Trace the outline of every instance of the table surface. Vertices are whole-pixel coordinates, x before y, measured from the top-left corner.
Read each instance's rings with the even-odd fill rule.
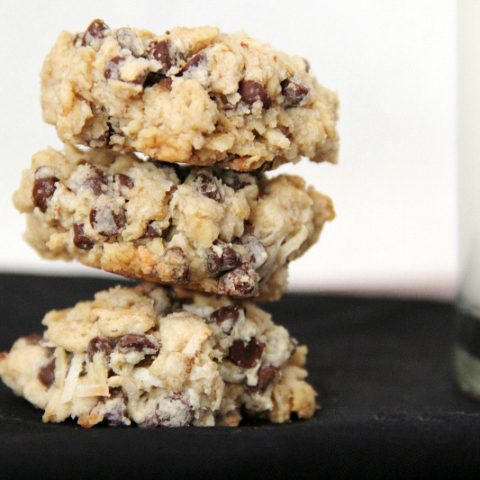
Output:
[[[339,478],[367,476],[371,478],[400,477],[437,472],[444,477],[477,477],[480,470],[480,405],[460,395],[452,380],[451,353],[454,314],[451,305],[437,302],[312,295],[286,295],[280,302],[265,305],[277,323],[284,324],[300,341],[308,344],[310,350],[308,362],[311,382],[318,391],[322,409],[310,421],[295,421],[287,425],[251,424],[235,428],[208,428],[152,429],[99,427],[88,430],[81,429],[72,422],[58,425],[41,423],[41,412],[0,386],[0,465],[2,473],[11,472],[59,478],[113,477],[180,477],[193,475],[210,478],[245,475],[272,478],[313,478],[327,473]],[[113,283],[104,279],[27,276],[4,274],[0,276],[0,303],[2,318],[0,325],[0,350],[7,349],[18,336],[40,330],[40,321],[46,310],[70,306]]]

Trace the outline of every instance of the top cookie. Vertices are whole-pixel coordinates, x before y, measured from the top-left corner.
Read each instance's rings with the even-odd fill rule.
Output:
[[[74,35],[63,31],[46,59],[42,71],[42,108],[45,121],[55,125],[62,141],[94,147],[108,147],[121,152],[136,151],[159,160],[204,165],[218,164],[222,167],[242,171],[274,167],[282,163],[298,161],[301,155],[316,161],[336,161],[338,138],[335,128],[338,101],[335,94],[318,84],[304,58],[288,55],[243,34],[230,35],[221,33],[216,27],[176,28],[158,36],[148,31],[131,28],[110,29],[102,20],[94,20],[84,32]]]

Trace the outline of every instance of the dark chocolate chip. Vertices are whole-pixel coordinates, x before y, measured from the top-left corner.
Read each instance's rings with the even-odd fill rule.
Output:
[[[249,263],[245,262],[233,270],[224,274],[219,280],[219,289],[222,294],[234,296],[250,296],[255,294],[259,277],[258,273],[253,269]]]
[[[87,347],[87,353],[90,360],[91,361],[96,353],[102,353],[108,358],[112,350],[110,344],[108,340],[97,336],[91,339]]]
[[[299,105],[308,93],[309,89],[306,87],[289,79],[286,79],[281,82],[282,93],[285,98],[285,105],[291,107]]]
[[[142,334],[128,334],[121,337],[117,343],[117,347],[121,353],[126,353],[130,351],[141,351],[150,349],[158,352],[158,346],[153,343],[152,341]]]
[[[76,247],[84,250],[88,250],[92,248],[94,244],[93,240],[86,236],[84,232],[84,228],[83,224],[73,224],[73,231],[74,235],[73,242]]]
[[[263,393],[270,384],[274,379],[279,369],[271,365],[264,365],[259,369],[257,374],[258,380],[257,385],[251,389],[257,391],[259,391]]]
[[[40,368],[37,376],[39,381],[46,387],[50,388],[53,384],[55,380],[55,359],[51,359],[47,364]]]
[[[119,233],[126,223],[126,216],[125,209],[121,208],[118,212],[112,210],[108,207],[104,207],[100,210],[94,208],[90,211],[89,218],[92,228],[102,235],[107,237],[111,237]],[[99,222],[99,216],[101,219]]]
[[[43,212],[47,211],[48,204],[56,189],[56,183],[60,180],[56,177],[52,176],[37,178],[34,181],[33,189],[32,193],[34,206],[39,208]]]
[[[198,67],[200,63],[204,60],[205,60],[205,55],[201,52],[192,56],[185,64],[181,69],[178,75],[180,76],[191,69]]]
[[[86,46],[91,44],[94,39],[100,39],[104,37],[104,32],[110,29],[107,24],[100,19],[94,19],[87,28],[83,36],[82,42],[82,46]]]
[[[119,67],[125,60],[125,58],[118,56],[116,56],[111,59],[107,64],[105,69],[104,74],[105,79],[116,79],[116,80],[120,79],[120,72]]]
[[[240,257],[238,254],[227,242],[218,239],[214,241],[212,248],[211,246],[207,251],[207,267],[210,273],[216,273],[231,270],[237,266],[240,261]]]
[[[92,165],[91,172],[85,180],[84,182],[84,186],[91,189],[96,196],[98,196],[106,192],[107,188],[107,180],[103,172],[96,167]]]
[[[148,51],[151,57],[158,61],[162,64],[161,72],[165,73],[171,68],[172,64],[172,60],[170,54],[170,42],[167,40],[160,41],[151,41],[148,47]]]
[[[269,108],[271,105],[271,100],[265,87],[260,83],[255,81],[249,80],[241,81],[239,87],[239,92],[243,101],[250,105],[257,101],[261,101],[264,108]]]
[[[117,343],[116,348],[120,353],[125,354],[134,351],[144,353],[144,359],[137,366],[146,366],[150,365],[158,354],[159,350],[158,345],[142,334],[128,334],[121,337]]]
[[[265,346],[265,344],[256,340],[254,337],[247,343],[245,343],[241,340],[235,340],[229,350],[229,355],[228,357],[231,362],[240,367],[247,369],[252,368],[261,357]]]
[[[220,191],[218,186],[213,177],[210,176],[203,173],[201,173],[196,176],[195,181],[197,191],[201,194],[217,202],[222,203],[223,201],[223,197]]]
[[[214,322],[221,327],[222,331],[227,334],[231,332],[235,325],[238,320],[240,312],[240,307],[237,305],[229,305],[220,308],[214,311],[210,316],[210,321]]]
[[[124,174],[117,174],[116,176],[117,180],[122,187],[127,187],[125,188],[132,189],[134,186],[134,181],[131,177]]]

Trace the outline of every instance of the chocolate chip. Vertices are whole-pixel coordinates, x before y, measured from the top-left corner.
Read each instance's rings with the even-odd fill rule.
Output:
[[[281,82],[282,93],[285,98],[285,106],[291,106],[291,107],[299,105],[305,97],[309,92],[308,88],[304,86],[289,79],[286,79]]]
[[[241,81],[239,87],[239,92],[241,97],[244,102],[250,105],[257,101],[261,101],[264,108],[269,108],[271,105],[271,100],[268,95],[266,88],[260,83],[255,81],[249,80]]]
[[[88,357],[91,361],[96,353],[102,353],[108,358],[112,350],[111,346],[108,340],[97,336],[91,339],[87,347],[87,351]]]
[[[43,212],[47,211],[48,204],[56,189],[56,183],[60,180],[56,177],[52,176],[42,177],[34,179],[33,189],[32,193],[34,206],[39,208]]]
[[[155,60],[159,61],[162,65],[161,73],[165,73],[171,68],[172,64],[172,60],[170,54],[170,42],[167,40],[160,41],[151,41],[148,47],[148,52]]]
[[[125,188],[132,189],[134,186],[134,182],[132,178],[124,174],[117,174],[116,177],[117,180],[122,187],[127,187]]]
[[[269,385],[274,379],[279,369],[271,365],[263,365],[258,371],[257,376],[258,378],[257,385],[251,389],[257,391],[264,392]]]
[[[263,244],[255,235],[251,234],[245,234],[240,238],[240,242],[246,247],[250,255],[250,260],[251,266],[255,269],[257,269],[263,265],[268,258],[268,254]]]
[[[225,241],[218,239],[213,242],[213,246],[207,250],[207,267],[209,272],[216,273],[231,270],[237,266],[240,261],[240,257],[236,251]]]
[[[41,334],[35,333],[29,335],[24,337],[25,341],[30,345],[37,345],[42,339],[43,338]]]
[[[217,202],[222,203],[223,201],[223,197],[220,191],[218,186],[213,177],[210,176],[203,173],[199,173],[196,177],[194,181],[195,182],[197,191],[201,194]]]
[[[94,39],[103,39],[105,31],[109,30],[109,27],[100,19],[94,19],[87,28],[83,36],[82,42],[82,46],[86,46],[91,44]]]
[[[115,388],[110,388],[110,396],[101,400],[101,403],[108,404],[109,410],[104,413],[103,420],[110,426],[116,427],[128,424],[128,415],[127,404],[128,400],[126,395],[120,387]]]
[[[231,332],[235,325],[238,320],[240,312],[240,307],[237,305],[229,305],[220,308],[214,311],[210,316],[210,321],[214,322],[221,327],[222,331],[227,334]]]
[[[96,196],[100,196],[101,194],[106,192],[107,188],[107,180],[103,172],[96,167],[92,165],[90,173],[83,183],[84,187],[91,189]]]
[[[122,208],[118,211],[114,211],[108,207],[104,207],[99,209],[93,209],[90,211],[89,218],[92,228],[102,235],[107,237],[111,237],[119,233],[126,223],[126,216],[125,209]]]
[[[156,238],[161,237],[161,231],[160,231],[155,227],[156,221],[152,221],[148,223],[147,227],[143,236],[145,238]]]
[[[92,248],[94,244],[93,240],[84,234],[84,228],[83,224],[73,224],[73,231],[74,235],[73,242],[76,247],[84,250],[88,250]]]
[[[39,370],[37,377],[38,379],[45,387],[50,388],[53,383],[54,383],[55,379],[55,359],[53,359],[42,367]]]
[[[129,351],[133,351],[154,350],[158,353],[158,347],[149,339],[145,335],[141,334],[128,334],[121,337],[117,343],[117,347],[121,353],[128,353]]]
[[[117,80],[120,79],[120,70],[119,68],[121,64],[125,61],[125,58],[118,56],[116,56],[111,59],[107,64],[105,69],[104,74],[105,79],[113,79]]]
[[[204,54],[201,52],[192,56],[185,64],[181,69],[178,75],[180,76],[192,69],[199,66],[206,58]]]
[[[188,260],[182,248],[178,247],[172,247],[166,250],[162,258],[165,267],[167,276],[171,278],[171,281],[182,283],[187,283],[189,276],[189,267]]]
[[[219,289],[222,294],[234,296],[250,296],[256,293],[257,285],[260,278],[257,272],[251,267],[249,263],[243,263],[238,267],[219,278]]]
[[[151,355],[156,355],[158,352],[158,346],[149,339],[145,335],[137,333],[131,333],[124,335],[118,341],[116,347],[120,353],[126,353],[134,351],[137,352],[147,352]]]
[[[252,368],[261,357],[265,344],[258,341],[253,337],[248,343],[245,343],[241,340],[235,340],[229,350],[229,355],[228,357],[231,362],[240,367],[247,369]]]
[[[147,366],[152,363],[156,356],[158,355],[159,349],[158,345],[144,335],[142,334],[128,334],[121,337],[117,343],[115,348],[122,354],[127,354],[134,351],[144,353],[144,360],[137,366]]]

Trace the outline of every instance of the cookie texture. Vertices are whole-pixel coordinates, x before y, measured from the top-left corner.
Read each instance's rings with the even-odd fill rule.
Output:
[[[289,421],[293,413],[300,418],[310,418],[316,410],[315,391],[305,380],[307,373],[304,367],[307,347],[298,345],[285,328],[275,325],[267,313],[251,303],[235,303],[226,297],[181,294],[169,289],[151,284],[142,284],[133,288],[119,286],[96,294],[94,300],[81,302],[72,308],[48,312],[42,321],[46,329],[43,335],[32,335],[18,339],[9,352],[0,353],[0,377],[13,391],[44,411],[43,422],[60,422],[73,417],[82,427],[91,427],[102,422],[112,426],[137,424],[144,427],[166,426],[170,427],[189,426],[238,425],[244,413],[279,423]]]
[[[67,145],[64,153],[49,148],[34,155],[30,169],[24,172],[20,188],[14,195],[14,203],[19,210],[27,213],[26,240],[45,258],[77,259],[87,265],[130,277],[236,297],[258,297],[267,300],[278,299],[286,286],[288,263],[302,254],[317,240],[324,223],[335,216],[330,199],[305,186],[304,181],[295,176],[281,175],[271,179],[262,174],[255,175],[208,167],[181,167],[156,161],[140,160],[133,154],[120,154],[107,149],[80,150]]]
[[[337,161],[338,138],[335,128],[337,117],[337,96],[320,85],[309,71],[309,63],[300,57],[288,55],[243,34],[223,34],[216,27],[175,28],[160,35],[134,28],[111,29],[100,19],[92,22],[85,31],[77,34],[62,33],[44,62],[42,73],[42,108],[45,121],[56,126],[60,138],[65,142],[93,147],[105,147],[124,152],[136,151],[165,162],[183,162],[203,166],[217,163],[226,168],[243,171],[274,167],[285,162],[295,162],[303,155],[314,161]]]

